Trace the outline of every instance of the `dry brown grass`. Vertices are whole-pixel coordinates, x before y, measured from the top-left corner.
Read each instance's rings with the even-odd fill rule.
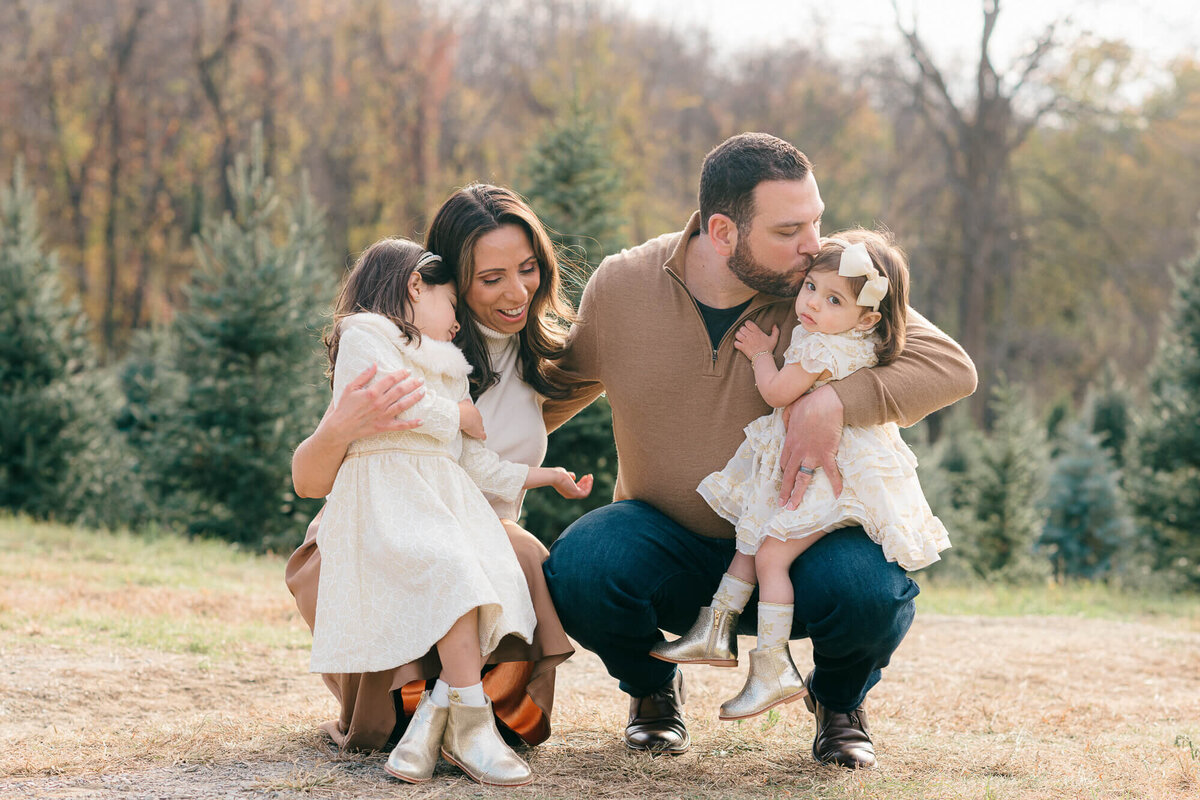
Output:
[[[284,797],[325,798],[505,796],[551,798],[1080,798],[1200,798],[1200,632],[1194,622],[1165,619],[1120,621],[1059,617],[975,617],[922,614],[870,699],[872,725],[881,759],[879,770],[855,773],[815,764],[809,754],[813,722],[801,703],[787,706],[782,713],[739,724],[717,722],[716,706],[740,687],[743,670],[686,669],[692,751],[677,759],[628,756],[619,744],[627,702],[593,655],[581,652],[560,668],[554,734],[548,743],[525,752],[538,776],[532,786],[516,790],[483,790],[443,764],[431,784],[407,787],[385,777],[381,755],[339,755],[315,727],[336,709],[318,677],[307,674],[307,635],[282,584],[281,559],[249,559],[206,593],[197,586],[211,570],[181,574],[172,585],[114,580],[111,573],[59,554],[30,552],[0,530],[3,561],[0,599],[0,798]],[[198,649],[179,645],[180,631],[200,638]],[[809,661],[805,644],[795,643],[797,663]],[[136,551],[142,566],[155,554]],[[243,631],[243,642],[220,631]]]

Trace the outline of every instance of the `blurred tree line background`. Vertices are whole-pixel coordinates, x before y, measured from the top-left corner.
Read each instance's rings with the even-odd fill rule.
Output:
[[[1026,580],[1054,575],[1200,585],[1200,278],[1196,239],[1200,192],[1200,62],[1185,57],[1152,73],[1131,46],[1046,28],[1014,63],[996,66],[989,48],[1002,3],[981,0],[983,30],[973,64],[940,66],[917,30],[898,15],[894,45],[846,55],[825,50],[819,37],[717,58],[707,35],[642,20],[600,2],[513,0],[448,5],[414,0],[0,0],[0,336],[0,506],[33,515],[139,528],[165,527],[283,551],[296,544],[316,506],[291,495],[288,459],[329,400],[316,338],[349,257],[383,234],[421,236],[434,209],[453,189],[478,179],[512,186],[525,194],[582,274],[620,248],[681,227],[694,206],[699,165],[709,148],[740,130],[767,130],[796,144],[813,159],[827,209],[823,229],[884,225],[896,231],[912,260],[912,304],[961,341],[976,361],[982,383],[975,397],[907,432],[922,459],[922,481],[956,543],[937,571]],[[552,438],[549,462],[598,475],[590,507],[530,493],[525,523],[548,542],[581,511],[609,499],[615,465],[607,406],[602,400]]]

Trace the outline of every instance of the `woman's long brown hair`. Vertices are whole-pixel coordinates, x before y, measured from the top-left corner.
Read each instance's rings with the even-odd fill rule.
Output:
[[[470,378],[472,398],[476,398],[499,380],[489,358],[486,342],[474,324],[464,296],[475,276],[474,248],[481,237],[505,225],[515,225],[526,233],[539,267],[540,284],[530,301],[526,326],[518,334],[521,377],[539,393],[548,398],[563,398],[567,391],[548,377],[544,362],[561,356],[566,338],[566,327],[574,318],[574,313],[563,292],[559,266],[552,243],[541,221],[521,197],[509,189],[488,184],[472,184],[456,192],[444,202],[432,222],[426,238],[426,248],[442,257],[457,281],[460,329],[455,339],[473,368]]]

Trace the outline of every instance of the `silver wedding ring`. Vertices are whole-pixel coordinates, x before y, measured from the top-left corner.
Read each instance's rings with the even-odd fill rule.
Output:
[[[799,467],[799,472],[808,475],[814,475],[816,470],[813,468],[807,467],[803,465]]]

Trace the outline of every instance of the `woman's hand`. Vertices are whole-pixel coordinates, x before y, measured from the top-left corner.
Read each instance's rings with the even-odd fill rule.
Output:
[[[292,476],[296,494],[301,497],[324,497],[330,492],[349,445],[357,439],[378,433],[411,429],[421,425],[421,419],[399,420],[398,415],[411,408],[425,395],[422,380],[412,378],[403,370],[382,377],[373,384],[367,385],[377,373],[377,366],[373,365],[357,376],[342,393],[337,404],[330,404],[315,432],[297,447],[292,460]]]
[[[563,497],[569,499],[582,499],[588,497],[593,487],[594,479],[592,474],[585,475],[577,481],[575,474],[560,467],[534,467],[529,469],[529,475],[525,484],[525,488],[532,488],[546,486],[551,486]]]
[[[753,321],[748,321],[736,332],[734,347],[752,361],[755,355],[764,352],[772,354],[779,338],[779,330],[778,326],[773,327],[771,334],[765,334]]]
[[[465,399],[459,403],[460,419],[460,431],[479,440],[486,440],[486,433],[481,414],[470,399]]]
[[[422,379],[410,378],[408,370],[402,370],[381,376],[372,384],[378,368],[373,364],[357,376],[343,391],[336,406],[329,412],[328,423],[336,434],[348,443],[373,434],[407,430],[418,427],[421,423],[420,419],[400,420],[398,416],[416,404],[425,394]]]

